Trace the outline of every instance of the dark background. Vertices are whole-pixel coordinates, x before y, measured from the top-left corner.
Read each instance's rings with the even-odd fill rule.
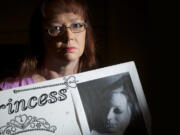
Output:
[[[135,61],[139,75],[144,91],[152,115],[152,92],[155,88],[154,79],[153,75],[155,70],[153,64],[156,64],[153,62],[155,53],[152,47],[152,24],[151,5],[151,1],[147,0],[88,0],[89,8],[91,12],[91,20],[94,30],[95,37],[96,41],[97,55],[99,61],[100,67],[112,65],[130,61]],[[25,53],[28,42],[28,31],[30,18],[35,7],[39,0],[7,0],[5,1],[1,1],[0,8],[0,59],[1,63],[0,68],[0,79],[7,75],[11,75],[16,69],[20,60]]]

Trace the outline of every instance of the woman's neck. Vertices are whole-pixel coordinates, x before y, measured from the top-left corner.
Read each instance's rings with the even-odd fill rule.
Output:
[[[56,78],[65,76],[77,73],[78,71],[79,60],[72,61],[68,62],[58,60],[58,62],[54,60],[52,61],[45,61],[43,65],[40,70],[36,73],[38,74],[34,74],[33,77],[35,81],[35,82],[39,82],[47,80],[54,79]]]

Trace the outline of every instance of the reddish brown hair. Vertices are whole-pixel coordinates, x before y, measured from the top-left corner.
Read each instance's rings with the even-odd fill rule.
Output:
[[[88,27],[86,31],[86,40],[84,52],[80,59],[78,72],[81,72],[86,71],[92,69],[96,67],[95,48],[93,35],[92,28],[89,22],[87,5],[84,1],[85,0],[43,0],[40,4],[32,17],[32,21],[30,27],[30,49],[31,51],[29,55],[22,64],[20,69],[20,73],[25,75],[34,73],[41,66],[44,55],[44,50],[45,50],[42,37],[42,31],[43,23],[49,20],[58,14],[67,12],[68,13],[73,12],[71,13],[77,14],[83,17],[83,18],[88,25]]]

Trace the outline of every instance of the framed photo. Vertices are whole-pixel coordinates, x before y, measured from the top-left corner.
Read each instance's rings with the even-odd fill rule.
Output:
[[[126,63],[120,64],[100,69],[80,74],[79,73],[76,77],[79,82],[77,85],[78,90],[82,103],[83,109],[87,118],[89,129],[91,134],[98,135],[135,135],[133,134],[142,135],[151,135],[151,118],[142,87],[140,81],[134,62],[128,62]],[[80,108],[78,112],[83,112]]]

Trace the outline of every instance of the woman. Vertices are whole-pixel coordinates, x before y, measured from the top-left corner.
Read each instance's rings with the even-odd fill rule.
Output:
[[[130,122],[131,116],[131,111],[130,106],[128,102],[127,98],[122,92],[124,88],[122,87],[121,87],[117,89],[112,91],[112,93],[109,106],[110,106],[107,116],[107,118],[106,127],[108,131],[113,133],[118,133],[118,135],[123,135],[126,129]]]
[[[18,77],[11,79],[10,78],[6,80],[0,84],[0,89],[8,89],[29,84],[39,82],[77,73],[89,70],[95,68],[96,64],[94,44],[94,40],[92,34],[92,29],[89,20],[87,12],[87,7],[83,0],[43,0],[40,4],[32,18],[30,33],[30,53],[21,64],[19,72]]]
[[[124,88],[121,85],[121,87],[116,89],[112,91],[110,95],[108,96],[112,97],[109,99],[108,110],[106,114],[104,123],[105,127],[104,131],[101,133],[99,133],[93,130],[91,134],[94,135],[123,135],[130,122],[131,116],[131,110],[130,106],[128,102],[127,96],[125,96],[122,92]]]
[[[99,94],[102,101],[100,106],[96,111],[95,115],[97,115],[96,120],[98,117],[98,121],[94,120],[95,122],[94,127],[93,125],[92,135],[148,135],[147,130],[145,125],[143,116],[139,106],[137,98],[133,87],[132,82],[128,73],[124,73],[119,76],[119,79],[114,82],[108,86],[104,89],[100,90]],[[110,77],[106,80],[112,81],[113,79],[114,78]]]
[[[123,135],[130,122],[132,113],[131,111],[131,107],[127,96],[123,93],[124,89],[124,87],[122,86],[116,88],[111,91],[105,91],[104,96],[102,96],[103,100],[107,100],[103,103],[107,104],[101,109],[104,109],[103,119],[102,121],[104,129],[100,129],[102,130],[98,132],[94,130],[93,130],[91,134],[94,135]]]

